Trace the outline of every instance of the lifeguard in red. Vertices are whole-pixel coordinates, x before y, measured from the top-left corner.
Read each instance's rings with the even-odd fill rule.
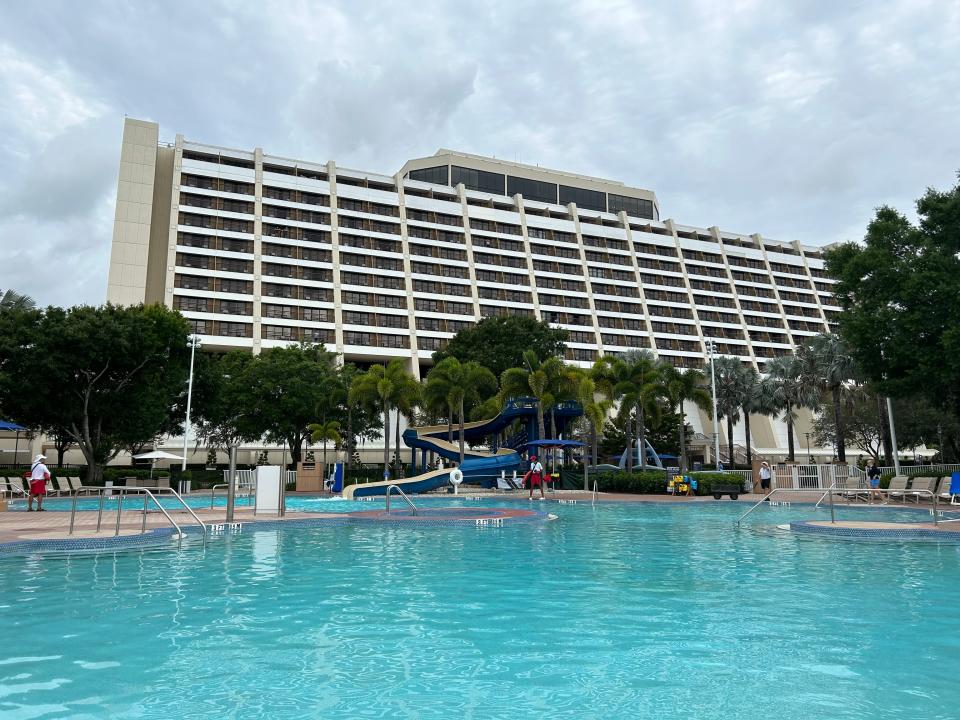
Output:
[[[47,467],[43,462],[47,457],[39,453],[34,459],[30,472],[29,483],[28,511],[32,511],[33,500],[35,496],[37,500],[37,511],[44,511],[42,507],[43,502],[46,492],[46,483],[51,477],[50,473]]]
[[[530,468],[523,478],[527,482],[530,490],[529,499],[533,499],[533,489],[536,485],[540,490],[541,498],[545,498],[543,489],[544,479],[544,470],[543,466],[535,455],[530,456]]]

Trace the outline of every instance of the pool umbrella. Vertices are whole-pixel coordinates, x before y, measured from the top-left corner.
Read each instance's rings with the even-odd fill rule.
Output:
[[[156,460],[162,459],[165,460],[184,460],[182,456],[175,455],[164,451],[155,450],[153,451],[133,456],[133,459],[138,460],[151,460],[150,478],[152,479],[152,475]]]
[[[27,429],[25,427],[9,421],[0,420],[0,431],[14,431],[16,434],[15,448],[14,453],[13,464],[16,465],[19,446],[19,434]]]

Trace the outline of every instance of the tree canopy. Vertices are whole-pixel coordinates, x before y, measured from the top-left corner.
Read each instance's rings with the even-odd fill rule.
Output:
[[[474,361],[489,369],[498,379],[509,368],[522,367],[526,364],[523,356],[525,351],[532,351],[540,362],[550,357],[563,355],[568,334],[566,330],[551,327],[548,323],[522,316],[486,317],[478,323],[457,333],[444,349],[433,353],[433,360],[437,364],[447,357],[454,357],[463,363]]]
[[[181,419],[189,364],[188,325],[180,314],[158,305],[123,307],[107,305],[100,307],[50,308],[45,311],[3,311],[0,333],[0,407],[13,418],[35,429],[59,428],[77,444],[88,463],[88,481],[98,481],[103,467],[125,447],[141,444],[173,429]]]
[[[839,331],[866,377],[875,383],[880,393],[903,398],[914,394],[926,397],[934,406],[949,412],[954,420],[960,418],[960,316],[955,310],[960,293],[960,182],[948,191],[929,190],[915,203],[919,222],[915,225],[893,207],[880,207],[869,225],[862,244],[848,243],[827,252],[827,272],[838,281],[834,292],[843,311],[838,317]]]

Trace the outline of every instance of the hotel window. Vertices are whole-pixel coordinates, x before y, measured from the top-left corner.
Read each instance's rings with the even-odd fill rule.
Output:
[[[244,294],[252,294],[252,289],[253,283],[250,281],[231,279],[220,279],[219,291],[227,293]]]
[[[462,182],[468,189],[500,195],[504,195],[504,186],[505,176],[501,174],[456,166],[452,166],[451,171],[451,185],[455,186]]]
[[[409,341],[408,337],[401,335],[391,335],[383,334],[379,336],[379,346],[386,348],[409,348]]]
[[[557,203],[557,186],[556,184],[522,178],[511,176],[507,176],[507,195],[512,196],[518,194],[522,195],[524,199],[555,204]]]
[[[621,211],[625,211],[627,215],[637,217],[651,219],[655,219],[652,201],[648,200],[623,196],[610,193],[608,197],[609,212],[615,214]]]
[[[347,324],[372,326],[370,313],[344,310],[343,313],[343,322]]]
[[[193,334],[207,334],[208,322],[204,320],[188,320],[188,323],[191,325]]]
[[[561,185],[559,187],[559,201],[561,205],[566,205],[570,203],[574,203],[580,208],[601,211],[607,210],[605,193],[601,192]]]
[[[448,166],[438,166],[434,167],[415,170],[411,170],[408,175],[409,179],[422,182],[441,185],[448,185]]]
[[[302,299],[312,301],[319,301],[332,302],[332,290],[326,288],[300,287]]]
[[[189,275],[181,275],[179,274],[176,276],[177,280],[177,287],[185,289],[208,290],[210,286],[210,279],[206,277],[201,277]]]
[[[398,328],[406,328],[408,324],[407,316],[399,315],[378,314],[376,317],[376,322],[379,327]]]
[[[263,331],[265,339],[281,340],[292,341],[299,340],[299,328],[280,326],[264,325]]]
[[[308,328],[303,330],[304,338],[315,343],[334,343],[334,333],[328,329]]]
[[[345,331],[344,336],[344,342],[349,345],[368,346],[372,344],[372,340],[373,334],[368,332]]]
[[[403,296],[385,295],[377,296],[377,306],[387,308],[401,309],[406,307],[406,298]]]
[[[243,323],[221,322],[219,325],[219,331],[217,335],[227,337],[248,337],[248,329],[250,329],[250,325]]]
[[[205,298],[201,298],[178,296],[177,301],[177,309],[190,312],[208,312],[208,300]]]
[[[247,316],[251,315],[251,304],[245,302],[239,301],[221,300],[219,311],[224,314],[239,315],[243,315]]]
[[[319,308],[302,308],[302,318],[304,321],[321,322],[328,321],[328,315],[329,311],[327,309]]]
[[[296,308],[290,306],[270,304],[263,304],[262,307],[264,316],[270,318],[291,319],[295,319],[296,315]]]

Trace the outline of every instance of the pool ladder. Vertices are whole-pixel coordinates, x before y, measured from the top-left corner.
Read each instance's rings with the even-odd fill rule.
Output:
[[[142,495],[143,500],[141,530],[141,534],[146,534],[146,528],[148,504],[151,500],[174,528],[177,534],[178,546],[182,545],[183,531],[181,527],[161,504],[157,498],[157,494],[168,494],[176,499],[184,509],[196,522],[202,530],[205,544],[206,539],[207,527],[200,518],[176,490],[170,488],[116,487],[82,486],[79,490],[99,495],[99,501],[96,533],[100,533],[104,511],[104,501],[106,492],[118,496],[116,519],[114,525],[114,537],[118,536],[120,531],[121,515],[125,498],[132,495]],[[79,491],[73,495],[68,535],[73,535]]]
[[[411,509],[414,516],[418,515],[418,510],[416,506],[398,485],[392,484],[387,487],[386,494],[386,513],[390,514],[390,504],[391,492],[395,490],[404,500]]]

